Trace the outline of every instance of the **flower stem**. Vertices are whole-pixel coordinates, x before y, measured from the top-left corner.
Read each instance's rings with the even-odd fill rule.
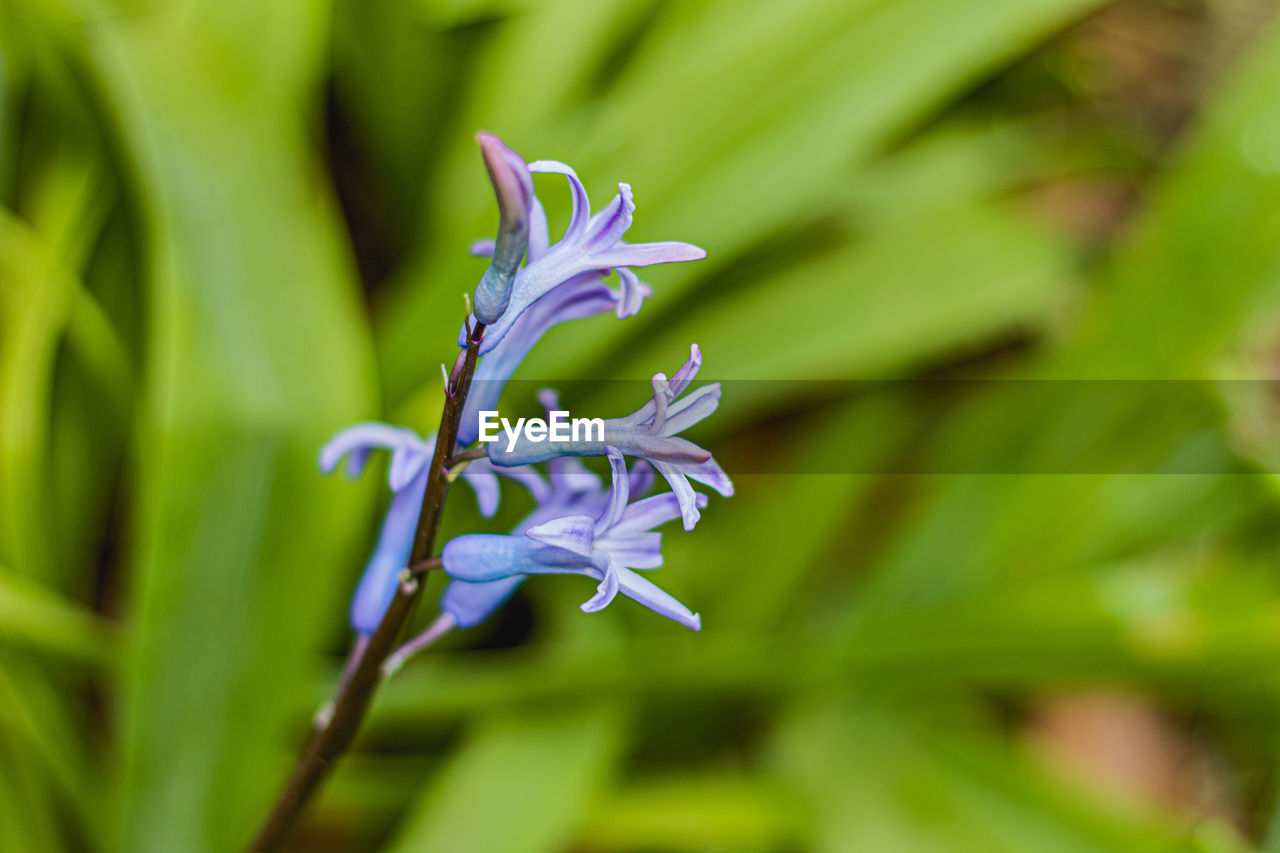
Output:
[[[422,582],[407,571],[376,631],[367,639],[331,701],[332,711],[325,725],[314,728],[283,790],[248,848],[255,853],[272,853],[282,848],[312,797],[337,759],[350,747],[382,679],[382,665],[395,648],[422,592]],[[432,558],[449,482],[446,461],[452,458],[462,411],[470,387],[485,326],[478,323],[469,332],[467,349],[460,354],[449,376],[445,402],[409,564],[414,567]]]
[[[452,468],[458,464],[465,462],[487,458],[487,450],[480,448],[476,448],[458,454],[447,460],[445,464],[446,468]]]
[[[382,667],[382,673],[384,677],[389,677],[399,670],[409,658],[428,647],[455,627],[456,621],[452,615],[445,613],[440,616],[427,628],[415,637],[398,648],[387,658]]]

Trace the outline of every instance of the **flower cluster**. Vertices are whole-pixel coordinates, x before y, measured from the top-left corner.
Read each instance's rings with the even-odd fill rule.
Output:
[[[707,500],[689,481],[700,482],[729,497],[733,485],[709,452],[678,435],[716,411],[721,393],[717,383],[687,393],[701,365],[701,351],[693,344],[688,361],[670,377],[654,374],[651,399],[629,416],[604,420],[603,436],[577,441],[490,443],[484,458],[475,450],[458,474],[473,488],[482,516],[494,515],[500,499],[499,475],[524,484],[537,507],[508,534],[468,534],[446,543],[439,562],[452,579],[441,598],[442,619],[463,628],[482,623],[530,574],[577,573],[597,580],[596,592],[581,608],[588,613],[601,610],[620,593],[692,629],[700,629],[700,617],[640,574],[662,566],[660,524],[678,518],[692,531]],[[475,292],[474,309],[459,338],[461,347],[477,322],[485,327],[471,390],[463,409],[454,454],[463,454],[478,437],[479,412],[496,410],[505,385],[534,346],[554,325],[611,311],[621,320],[637,313],[650,292],[632,268],[703,258],[702,249],[682,242],[625,243],[635,208],[630,187],[624,183],[604,210],[592,215],[585,189],[572,168],[555,161],[526,162],[494,136],[481,135],[480,146],[498,202],[500,217],[497,239],[474,244],[472,254],[492,259]],[[390,450],[389,484],[393,494],[377,544],[350,607],[352,626],[363,637],[377,629],[411,553],[435,442],[408,429],[365,422],[340,431],[321,452],[321,467],[331,472],[345,456],[351,474],[359,473],[373,448]],[[562,239],[551,244],[545,212],[534,191],[532,173],[563,174],[571,192],[572,214]],[[612,477],[608,487],[578,457],[606,456]],[[670,484],[671,492],[643,498],[657,472]],[[541,400],[550,411],[559,405],[550,391]],[[628,471],[625,456],[636,460]],[[605,283],[615,273],[617,286]]]

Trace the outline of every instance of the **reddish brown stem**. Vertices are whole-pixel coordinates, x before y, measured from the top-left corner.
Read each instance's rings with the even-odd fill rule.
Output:
[[[332,702],[332,713],[313,730],[282,792],[248,848],[255,853],[272,853],[281,849],[308,804],[338,758],[350,747],[381,681],[381,667],[396,647],[421,595],[423,583],[408,569],[377,629],[360,650],[356,660],[343,679]],[[449,483],[447,462],[453,455],[460,419],[475,368],[485,325],[479,324],[469,330],[468,344],[451,371],[426,489],[408,566],[426,571],[433,567],[435,544]]]

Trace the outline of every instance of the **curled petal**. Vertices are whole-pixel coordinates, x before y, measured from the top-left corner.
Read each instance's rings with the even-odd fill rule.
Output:
[[[570,221],[563,239],[570,242],[576,242],[585,234],[590,216],[590,207],[586,191],[575,171],[568,165],[558,161],[548,160],[540,160],[528,164],[529,171],[537,173],[554,173],[563,174],[568,180],[572,197],[572,211]]]
[[[607,447],[607,454],[612,477],[609,503],[595,525],[595,534],[602,535],[621,519],[629,499],[629,489],[628,474],[622,453],[616,447]]]
[[[495,249],[495,241],[492,239],[483,239],[472,242],[468,250],[469,254],[475,257],[492,257]]]
[[[580,605],[581,610],[588,613],[597,612],[607,606],[617,596],[620,586],[617,572],[609,568],[606,561],[606,565],[603,571],[603,578],[597,588],[597,592],[592,598]]]
[[[621,320],[634,315],[640,310],[644,299],[651,295],[651,289],[643,283],[639,279],[629,268],[621,267],[616,270],[619,278],[619,290],[617,296],[616,316]]]
[[[632,223],[635,207],[630,184],[620,183],[618,193],[606,208],[590,220],[583,244],[583,251],[589,255],[611,248],[620,241]]]
[[[552,410],[561,410],[560,398],[558,392],[550,388],[541,388],[536,395],[539,403],[548,415]]]
[[[680,467],[664,462],[653,462],[655,468],[669,483],[677,499],[681,512],[683,526],[686,531],[692,531],[700,517],[697,496],[687,478]]]
[[[624,537],[641,533],[682,516],[682,512],[679,496],[673,491],[638,501],[628,506],[620,521],[610,532],[611,539]],[[697,508],[704,508],[708,502],[706,496],[695,492],[693,500]]]
[[[653,393],[654,413],[651,424],[654,431],[661,432],[665,425],[667,414],[667,408],[670,402],[675,396],[668,384],[665,374],[657,373],[651,379],[651,385]]]
[[[686,362],[678,369],[670,379],[665,382],[665,388],[669,393],[669,400],[680,396],[688,387],[696,376],[702,364],[702,356],[699,346],[695,343],[690,346],[690,355]],[[638,410],[624,419],[629,423],[638,424],[650,423],[654,418],[657,410],[656,399],[650,399]],[[654,392],[655,398],[658,392],[655,386]]]
[[[693,342],[690,346],[690,355],[684,364],[675,372],[670,381],[670,385],[674,393],[678,396],[684,392],[695,378],[701,367],[703,359],[700,347]]]
[[[359,464],[353,472],[349,466],[349,473],[358,474],[370,449],[383,448],[394,451],[400,447],[415,447],[422,442],[413,431],[379,422],[364,422],[355,424],[340,431],[322,448],[319,461],[321,469],[327,473],[333,471],[344,456],[352,453]]]

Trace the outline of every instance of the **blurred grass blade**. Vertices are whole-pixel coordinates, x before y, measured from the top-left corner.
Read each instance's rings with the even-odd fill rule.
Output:
[[[711,261],[687,269],[654,270],[655,298],[632,323],[643,330],[699,276],[739,255],[747,246],[828,206],[843,182],[890,138],[978,74],[1091,7],[1089,0],[1005,0],[977,5],[925,0],[847,4],[816,0],[800,7],[765,3],[705,3],[667,7],[674,21],[643,35],[610,97],[557,120],[487,101],[477,101],[463,122],[496,130],[528,156],[571,159],[590,187],[602,192],[606,178],[627,179],[636,189],[639,215],[633,239],[685,239],[707,247]],[[455,332],[449,288],[426,287],[424,282],[454,282],[466,288],[479,272],[453,249],[490,230],[481,183],[460,183],[474,154],[461,135],[433,192],[440,210],[450,210],[432,244],[441,248],[422,267],[407,272],[401,289],[381,317],[380,347],[390,392],[397,401],[426,373],[413,359],[413,344],[429,327],[432,335]],[[588,335],[558,344],[558,364],[583,363],[582,354],[594,347]],[[525,65],[516,79],[537,90],[541,64]],[[530,13],[507,26],[533,31],[538,25],[539,13]],[[732,146],[713,142],[725,123],[736,132]],[[661,131],[654,122],[657,93]],[[716,84],[697,85],[708,74]]]
[[[150,323],[145,347],[150,368],[138,417],[137,458],[138,512],[133,516],[130,613],[138,626],[122,691],[123,848],[132,851],[222,851],[244,844],[280,781],[274,755],[296,736],[319,641],[331,631],[320,615],[336,612],[334,597],[354,562],[351,547],[364,515],[353,512],[363,492],[339,481],[322,481],[316,469],[316,451],[332,430],[373,413],[370,345],[342,232],[302,119],[315,107],[328,13],[323,5],[232,2],[153,10],[146,15],[103,18],[88,29],[91,63],[124,136],[120,142],[138,182],[135,192],[148,252],[144,261]]]
[[[452,853],[551,853],[568,847],[597,797],[614,762],[621,732],[619,716],[610,710],[588,708],[568,709],[539,708],[538,712],[491,718],[480,724],[434,780],[388,849],[393,853],[413,853],[424,850],[446,850]]]
[[[29,646],[37,650],[51,653],[75,662],[103,666],[115,663],[119,648],[115,630],[86,608],[61,596],[32,580],[0,566],[0,648],[9,643]]]

